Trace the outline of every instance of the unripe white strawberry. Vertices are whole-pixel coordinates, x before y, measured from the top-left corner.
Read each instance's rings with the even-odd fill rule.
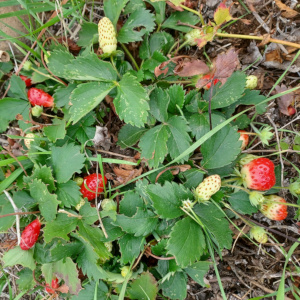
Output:
[[[202,203],[208,201],[211,197],[213,195],[220,189],[221,185],[221,179],[219,175],[211,175],[204,179],[202,183],[199,184],[195,191],[195,196],[198,202]]]
[[[250,237],[255,239],[258,243],[262,243],[263,244],[267,242],[268,238],[266,231],[261,227],[259,226],[255,226],[251,228],[250,233]]]
[[[105,242],[104,244],[106,248],[109,252],[112,252],[112,247],[113,249],[112,242]]]
[[[80,201],[75,207],[75,208],[78,212],[79,211],[81,207],[85,204],[85,201],[82,197]]]
[[[185,38],[187,42],[188,45],[193,46],[197,45],[197,43],[196,39],[200,39],[202,35],[202,31],[199,29],[194,29],[192,30],[187,33],[186,32]]]
[[[246,77],[246,88],[249,89],[255,89],[257,86],[258,79],[257,78],[255,75],[250,75]]]
[[[25,135],[24,143],[27,148],[30,149],[31,147],[31,145],[30,145],[33,140],[34,142],[34,135],[33,133],[29,133]]]
[[[107,53],[109,54],[116,50],[117,46],[117,42],[115,29],[114,26],[110,20],[106,17],[104,17],[99,21],[98,26],[99,40],[100,48],[104,51],[102,52]]]

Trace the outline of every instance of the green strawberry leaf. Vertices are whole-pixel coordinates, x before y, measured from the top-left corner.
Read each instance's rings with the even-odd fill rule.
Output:
[[[131,14],[126,22],[120,30],[117,38],[119,43],[127,43],[131,42],[142,41],[142,37],[145,33],[154,31],[155,25],[154,19],[155,19],[154,15],[144,8],[140,8]],[[140,28],[140,30],[138,31],[133,29]]]
[[[186,217],[176,223],[171,232],[170,238],[167,245],[168,254],[175,256],[176,262],[178,266],[182,267],[186,267],[190,265],[200,258],[203,253],[206,246],[205,239],[203,232],[199,224],[198,225],[195,221],[188,217]]]
[[[108,235],[108,238],[102,237],[101,241],[104,242],[108,242],[116,240],[122,236],[124,235],[124,233],[121,229],[121,228],[115,225],[111,218],[103,218],[102,221],[105,229]]]
[[[152,202],[157,214],[163,218],[170,219],[176,218],[184,214],[180,208],[182,205],[182,200],[193,199],[192,193],[181,185],[179,185],[174,182],[170,183],[171,182],[166,182],[164,186],[157,184],[148,186],[146,191]]]
[[[154,89],[150,95],[150,103],[149,101],[150,108],[150,112],[158,121],[163,122],[167,121],[168,119],[168,108],[170,100],[169,94],[168,94],[166,90],[162,90],[164,89],[158,87]]]
[[[219,168],[225,166],[229,164],[236,159],[237,155],[239,155],[241,151],[241,143],[239,140],[240,134],[236,130],[236,129],[228,125],[220,130],[205,142],[203,144],[201,147],[201,152],[203,155],[203,159],[201,163],[205,169],[214,169]]]
[[[142,151],[141,157],[148,159],[148,163],[150,168],[154,167],[158,167],[158,166],[164,159],[167,154],[168,154],[167,143],[169,137],[169,133],[166,126],[162,124],[154,127],[146,132],[140,140],[139,145]]]
[[[115,106],[116,111],[122,121],[123,119],[125,123],[131,124],[137,127],[143,127],[147,120],[149,105],[148,103],[149,97],[146,91],[138,81],[136,77],[129,74],[125,74],[119,83],[118,81],[117,88],[118,93],[113,102]]]
[[[59,213],[56,219],[50,222],[47,222],[44,228],[43,229],[45,242],[48,243],[54,238],[58,237],[64,239],[68,241],[69,239],[68,234],[73,231],[76,227],[78,222],[78,219],[74,217],[69,217],[67,214],[63,213]]]
[[[55,245],[50,248],[50,255],[52,259],[52,261],[58,261],[67,257],[74,257],[78,254],[81,253],[81,249],[82,245],[79,241],[76,241],[76,240],[70,243],[68,243],[60,239],[59,239]]]
[[[27,94],[26,91],[26,86],[24,81],[18,76],[14,74],[11,77],[10,84],[11,86],[9,90],[9,93],[12,93],[14,98],[28,100]]]
[[[98,281],[98,279],[95,283],[95,281],[90,282],[85,285],[84,284],[84,289],[80,291],[78,295],[71,298],[71,300],[80,300],[95,299],[95,297],[93,296],[97,295],[97,300],[103,299],[107,299],[108,289],[106,285],[103,281]]]
[[[61,279],[63,279],[65,283],[69,288],[69,293],[72,294],[78,294],[82,288],[81,287],[81,283],[79,278],[78,277],[78,271],[76,267],[76,265],[72,260],[71,258],[67,257],[68,258],[53,263],[47,264],[43,264],[41,268],[42,270],[43,275],[45,278],[46,282],[51,282],[54,275]]]
[[[178,21],[192,25],[196,25],[199,21],[199,17],[196,15],[190,12],[186,11],[181,12],[175,11],[177,12],[172,13],[168,19],[163,23],[161,27],[164,28],[168,28],[184,32],[188,32],[192,29],[190,27],[183,25],[178,25]]]
[[[77,42],[77,45],[81,47],[88,47],[98,42],[98,26],[97,24],[88,22],[84,22],[81,26],[81,29],[79,33],[79,38]]]
[[[209,270],[212,263],[211,262],[203,261],[199,261],[184,269],[184,270],[193,280],[199,284],[204,287],[207,287],[207,284],[205,284],[204,279],[204,277]]]
[[[59,49],[60,50],[55,50],[51,52],[51,54],[48,59],[50,61],[47,65],[50,71],[55,75],[59,77],[64,77],[65,75],[66,66],[67,64],[71,64],[74,60],[74,59],[73,55],[69,52],[68,51]]]
[[[119,132],[118,138],[118,142],[117,143],[122,149],[135,145],[141,137],[147,130],[146,128],[140,128],[133,126],[129,124],[125,124],[121,129]]]
[[[199,216],[201,220],[209,232],[214,236],[217,243],[220,249],[227,248],[225,249],[230,249],[232,244],[232,232],[229,228],[229,224],[224,215],[214,204],[209,202],[208,204],[197,204],[194,208],[195,213]]]
[[[249,194],[243,191],[238,191],[238,192],[231,194],[228,200],[234,210],[241,214],[247,214],[251,215],[254,213],[258,212],[258,209],[255,207],[251,205],[249,198]]]
[[[48,126],[44,128],[44,132],[50,141],[55,142],[56,142],[57,139],[62,139],[65,137],[66,133],[66,128],[65,130],[66,125],[65,120],[55,119],[53,120],[53,124]]]
[[[119,209],[119,213],[124,215],[128,217],[131,217],[135,215],[137,211],[137,208],[140,208],[144,209],[144,205],[145,207],[143,200],[138,194],[133,191],[127,191],[124,195],[124,196],[120,203]]]
[[[37,267],[36,266],[33,256],[34,249],[24,250],[23,250],[18,246],[8,251],[3,255],[2,259],[4,263],[4,267],[12,266],[21,265],[24,267],[28,267],[29,269],[33,270]]]
[[[146,236],[153,231],[156,227],[158,222],[158,218],[157,217],[154,213],[149,210],[145,210],[139,207],[138,206],[136,214],[131,217],[128,217],[124,215],[117,215],[117,219],[114,224],[122,228],[122,230],[128,233],[134,234],[134,236]]]
[[[87,275],[90,280],[97,280],[106,278],[106,272],[100,267],[98,262],[99,258],[99,257],[90,242],[89,239],[82,236],[78,233],[74,234],[71,236],[77,239],[81,242],[82,246],[79,256],[78,256],[76,261],[78,266],[82,271],[84,275]]]
[[[183,108],[185,93],[182,86],[180,85],[172,85],[166,92],[168,93],[170,100],[170,102],[168,108],[168,112],[170,112],[172,114],[180,113],[179,109],[178,111],[178,106],[181,110]]]
[[[59,203],[58,199],[57,201],[57,196],[53,194],[50,194],[48,190],[46,185],[40,180],[36,179],[34,179],[32,183],[30,185],[30,194],[34,200],[35,199],[38,202],[39,206],[39,210],[41,211],[41,215],[44,217],[47,222],[49,222],[55,219],[57,211],[57,207]]]
[[[69,182],[63,183],[58,184],[56,193],[59,201],[61,201],[64,206],[70,208],[71,206],[75,206],[79,203],[81,199],[80,197],[82,196],[79,190],[80,190],[79,186],[74,181],[70,180]]]
[[[160,284],[160,288],[162,289],[163,295],[172,299],[182,300],[186,299],[187,295],[187,277],[184,272],[175,272],[175,274],[170,274],[169,278],[164,281]]]
[[[58,107],[62,107],[64,106],[69,107],[70,98],[72,91],[78,86],[75,84],[70,84],[66,87],[58,87],[53,95],[55,105]]]
[[[197,187],[203,180],[203,175],[204,177],[203,171],[200,170],[195,168],[193,168],[186,171],[181,174],[185,179],[184,186],[188,189],[192,189]]]
[[[49,167],[45,166],[39,167],[41,166],[36,166],[31,176],[24,176],[23,179],[25,183],[29,184],[35,179],[39,179],[44,183],[46,184],[49,191],[49,192],[53,192],[56,188],[55,189],[54,179],[52,173],[52,169]]]
[[[123,9],[129,0],[104,0],[104,12],[105,16],[109,18],[115,27],[116,27],[120,15]]]
[[[0,132],[4,132],[6,129],[10,121],[15,120],[16,116],[19,114],[24,115],[24,119],[28,119],[28,114],[25,113],[29,111],[30,103],[27,101],[18,99],[10,98],[3,98],[0,102]]]
[[[158,291],[157,282],[155,278],[152,274],[148,272],[143,272],[138,278],[133,281],[127,291],[129,295],[130,299],[149,300],[155,300],[157,296]]]
[[[80,214],[83,218],[84,222],[91,225],[91,224],[95,223],[98,218],[98,216],[96,208],[92,207],[91,206],[90,202],[86,202],[80,209]]]
[[[191,139],[188,133],[190,129],[187,124],[187,122],[185,118],[181,116],[172,116],[167,122],[167,128],[169,132],[169,137],[167,143],[167,145],[171,158],[174,159],[177,157],[190,147],[191,141]],[[180,162],[182,163],[186,160],[188,159],[188,154],[187,156],[181,159]]]
[[[29,268],[25,268],[18,272],[17,274],[19,278],[16,281],[17,284],[19,289],[25,291],[27,291],[33,288],[36,284],[36,283],[33,278],[33,272]]]
[[[145,243],[145,241],[144,237],[140,236],[136,237],[136,236],[129,234],[127,234],[120,238],[119,243],[120,250],[121,254],[121,258],[120,260],[121,264],[126,265],[124,264],[130,263],[136,258],[137,258],[140,253],[144,247]]]
[[[192,114],[190,118],[188,118],[190,128],[191,128],[192,135],[195,136],[197,140],[199,139],[210,131],[209,113],[197,114],[199,113],[196,114]],[[225,119],[223,116],[212,113],[211,118],[212,116],[212,126],[213,128],[225,121]]]
[[[245,73],[238,71],[232,74],[227,80],[224,85],[216,89],[211,101],[211,108],[214,109],[226,107],[234,103],[239,99],[241,98],[244,92],[245,88],[246,81],[246,77]],[[211,91],[207,91],[204,95],[204,99],[208,101],[209,97],[209,92]]]
[[[73,124],[77,123],[81,119],[97,106],[99,105],[104,98],[115,86],[115,84],[111,82],[110,83],[102,82],[88,82],[90,83],[85,83],[78,85],[76,89],[73,90],[70,100],[72,104],[70,110],[71,119],[69,120],[73,121]]]
[[[84,154],[80,154],[80,146],[76,146],[71,143],[70,144],[66,144],[62,147],[58,147],[52,146],[51,150],[52,154],[51,157],[53,169],[56,176],[57,183],[64,183],[68,181],[72,176],[75,172],[80,173],[84,165],[85,158]]]

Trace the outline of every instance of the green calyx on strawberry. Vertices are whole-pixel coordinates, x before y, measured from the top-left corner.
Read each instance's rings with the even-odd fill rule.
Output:
[[[257,191],[253,191],[249,193],[249,198],[250,202],[252,205],[253,206],[257,207],[263,203],[265,199],[262,193]]]
[[[239,165],[242,167],[247,164],[251,162],[253,160],[259,158],[259,156],[257,156],[250,154],[245,154],[247,155],[242,155],[240,160],[239,161]]]
[[[288,215],[286,201],[285,199],[277,195],[268,195],[270,196],[265,196],[265,202],[261,205],[260,209],[261,213],[271,220],[274,220],[279,221],[284,220],[287,216]]]
[[[107,181],[106,177],[102,178],[103,177],[99,174],[91,174],[85,177],[80,189],[81,194],[89,200],[87,201],[90,201],[96,198],[96,191],[99,196],[101,192],[102,193],[104,189],[104,185],[106,185]]]
[[[257,242],[263,244],[267,242],[268,238],[267,233],[264,228],[263,228],[259,226],[253,226],[250,231],[250,237],[255,239]]]
[[[104,199],[101,203],[101,208],[102,206],[103,211],[115,211],[117,210],[117,206],[116,202],[111,199]]]
[[[240,172],[242,177],[243,183],[246,188],[252,189],[260,191],[265,191],[271,189],[275,185],[276,181],[273,162],[267,158],[257,158],[252,160],[248,163],[243,166]]]
[[[290,184],[288,188],[291,194],[297,197],[300,195],[300,179],[298,179],[298,180]]]
[[[218,192],[221,187],[221,179],[219,175],[211,175],[204,179],[202,183],[200,183],[196,189],[195,188],[194,194],[197,201],[201,203],[208,201],[211,197],[213,195],[217,192]]]

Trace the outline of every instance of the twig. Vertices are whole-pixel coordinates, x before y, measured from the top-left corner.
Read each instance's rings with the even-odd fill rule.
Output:
[[[20,229],[20,219],[19,215],[17,214],[16,217],[16,227],[17,233],[18,245],[19,245],[21,240]],[[19,211],[18,207],[15,204],[12,198],[9,193],[5,190],[4,191],[4,192],[6,196],[10,202],[16,214],[17,213],[18,213]]]
[[[150,256],[159,260],[171,260],[175,259],[175,256],[167,257],[160,257],[153,254],[152,253],[150,248],[148,248],[150,247],[146,248],[145,253]]]
[[[276,125],[270,116],[270,113],[266,113],[266,115],[273,127],[274,127],[276,138],[279,151],[279,154],[281,166],[281,186],[283,186],[284,182],[284,165],[282,157],[282,155],[281,151],[282,151],[279,138],[277,127]]]
[[[0,217],[1,218],[12,216],[19,215],[27,215],[40,213],[40,211],[34,211],[32,212],[17,212],[8,214],[2,215]]]

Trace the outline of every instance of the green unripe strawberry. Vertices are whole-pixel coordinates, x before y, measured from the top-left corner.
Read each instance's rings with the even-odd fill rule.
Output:
[[[259,243],[263,244],[267,242],[268,238],[266,231],[262,227],[258,226],[255,226],[251,228],[250,233],[250,237],[253,238]]]
[[[246,77],[246,88],[249,89],[255,89],[257,86],[258,79],[257,78],[255,75],[250,75]]]
[[[300,181],[296,181],[292,183],[291,183],[288,188],[292,195],[296,196],[296,198],[299,194],[300,196]]]
[[[75,208],[78,212],[79,211],[81,207],[85,204],[85,201],[82,197],[80,201],[75,207]]]
[[[31,70],[32,67],[32,63],[30,61],[26,61],[23,66],[23,69],[27,71]]]
[[[117,46],[117,41],[116,34],[114,26],[110,20],[106,16],[99,21],[98,26],[99,40],[100,48],[104,51],[102,52],[107,53],[109,54],[116,50]]]
[[[103,210],[104,211],[116,211],[117,209],[117,204],[111,199],[105,199],[101,202],[101,206]]]
[[[24,143],[27,148],[30,149],[31,147],[31,142],[35,140],[34,139],[35,135],[33,133],[29,133],[25,135]]]
[[[32,115],[36,117],[40,117],[43,111],[43,107],[42,107],[38,105],[37,105],[33,107],[31,111]]]
[[[78,186],[81,186],[83,184],[84,180],[82,177],[75,177],[73,181],[75,181]]]
[[[112,242],[105,242],[104,244],[106,248],[109,252],[112,252]]]
[[[196,40],[201,38],[202,34],[202,31],[199,29],[192,29],[192,30],[187,33],[186,32],[185,38],[187,42],[188,45],[193,46],[197,45],[197,41]]]
[[[121,273],[122,277],[124,277],[125,278],[130,271],[131,273],[130,268],[129,266],[125,266],[121,268]]]
[[[214,193],[215,194],[220,189],[221,185],[221,179],[219,175],[211,175],[204,179],[202,183],[199,184],[195,191],[195,198],[196,198],[198,202],[202,203],[208,201]]]

